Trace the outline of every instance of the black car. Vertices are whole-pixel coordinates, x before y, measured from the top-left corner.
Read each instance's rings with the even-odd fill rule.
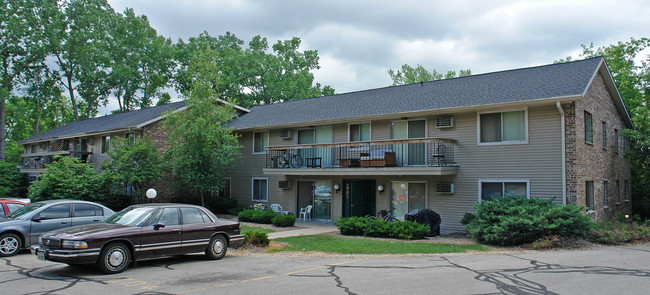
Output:
[[[107,219],[105,223],[73,227],[46,233],[41,236],[40,244],[31,247],[31,253],[37,255],[38,259],[66,263],[71,265],[84,264],[96,264],[100,270],[106,273],[118,273],[124,271],[131,262],[167,256],[199,252],[204,252],[209,259],[221,259],[226,253],[228,247],[240,247],[243,243],[244,237],[241,233],[240,223],[235,221],[221,220],[206,208],[200,206],[181,204],[142,204],[128,207]]]

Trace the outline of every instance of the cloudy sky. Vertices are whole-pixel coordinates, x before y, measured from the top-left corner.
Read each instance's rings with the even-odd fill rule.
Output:
[[[334,87],[337,93],[381,87],[391,85],[388,69],[399,69],[402,64],[421,65],[428,69],[443,72],[450,70],[471,69],[473,74],[546,64],[570,55],[577,57],[582,44],[606,45],[635,38],[650,37],[650,3],[646,0],[585,1],[567,0],[503,1],[499,0],[381,1],[329,0],[325,1],[291,0],[108,0],[114,9],[121,12],[127,7],[133,8],[138,15],[144,14],[159,34],[177,40],[196,36],[205,30],[214,37],[230,31],[246,42],[256,35],[267,37],[270,44],[296,36],[302,40],[302,49],[318,50],[321,69],[315,72],[317,82]]]

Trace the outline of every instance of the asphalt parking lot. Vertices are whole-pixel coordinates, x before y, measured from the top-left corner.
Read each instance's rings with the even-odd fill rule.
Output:
[[[264,254],[233,251],[220,261],[207,260],[201,255],[188,255],[144,262],[130,268],[123,273],[114,275],[104,275],[93,267],[73,267],[62,264],[40,261],[27,252],[8,258],[0,258],[0,290],[5,294],[281,294],[392,294],[399,293],[422,294],[645,294],[650,286],[650,244],[616,247],[597,247],[587,250],[441,255],[346,255]]]

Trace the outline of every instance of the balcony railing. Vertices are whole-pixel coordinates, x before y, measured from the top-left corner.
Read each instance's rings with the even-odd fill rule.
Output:
[[[19,169],[45,169],[47,165],[48,165],[55,161],[57,155],[68,157],[74,157],[78,159],[83,162],[89,162],[89,159],[91,152],[79,151],[63,151],[57,154],[37,155],[27,155],[23,156],[23,163],[18,166]]]
[[[312,144],[285,146],[277,146],[267,147],[266,168],[352,168],[393,167],[424,166],[435,167],[456,166],[454,159],[454,152],[455,140],[438,138],[424,138],[420,139],[389,140],[331,144]]]

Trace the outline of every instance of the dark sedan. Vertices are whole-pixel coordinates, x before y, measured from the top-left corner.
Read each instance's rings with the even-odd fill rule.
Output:
[[[119,273],[126,269],[131,262],[173,255],[202,252],[210,259],[220,259],[225,256],[228,247],[240,247],[244,240],[239,222],[220,219],[207,209],[200,206],[181,204],[142,204],[128,207],[107,219],[106,223],[75,227],[49,232],[41,236],[40,245],[31,246],[31,250],[39,259],[65,263],[72,265],[81,264],[96,264],[100,270],[106,273]]]

